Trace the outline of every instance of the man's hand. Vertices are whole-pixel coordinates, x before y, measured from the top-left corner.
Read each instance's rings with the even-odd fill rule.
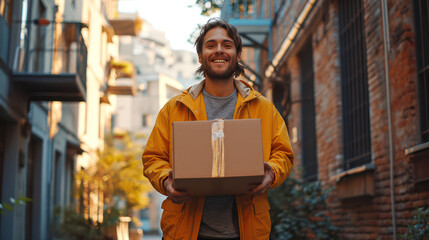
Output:
[[[166,190],[168,197],[172,202],[177,204],[182,203],[189,199],[190,197],[190,195],[183,191],[178,191],[174,189],[173,184],[174,180],[172,175],[172,171],[170,171],[169,174],[168,178],[164,181],[164,189]]]
[[[250,190],[250,194],[255,195],[259,195],[263,194],[268,191],[268,190],[272,184],[274,177],[274,172],[270,165],[266,162],[264,162],[264,177],[261,183]]]

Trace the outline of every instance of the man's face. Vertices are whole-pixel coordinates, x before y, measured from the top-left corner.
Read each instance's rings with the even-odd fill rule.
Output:
[[[238,62],[240,58],[240,54],[237,55],[237,50],[233,39],[228,36],[227,32],[224,28],[220,27],[215,27],[207,32],[203,40],[202,52],[199,55],[199,61],[202,65],[206,78],[213,80],[226,80],[231,79],[236,69]]]

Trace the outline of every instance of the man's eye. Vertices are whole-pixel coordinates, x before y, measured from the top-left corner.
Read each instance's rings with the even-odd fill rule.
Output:
[[[228,48],[232,48],[232,44],[225,44],[225,47]]]

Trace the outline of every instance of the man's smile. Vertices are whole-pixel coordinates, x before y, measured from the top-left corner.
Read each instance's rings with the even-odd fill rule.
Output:
[[[227,61],[223,59],[217,59],[212,61],[215,63],[226,63]]]

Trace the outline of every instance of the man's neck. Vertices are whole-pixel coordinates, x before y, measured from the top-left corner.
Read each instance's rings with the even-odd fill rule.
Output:
[[[204,90],[211,95],[219,97],[225,97],[229,96],[233,93],[235,88],[233,78],[231,77],[230,79],[226,80],[214,80],[207,78],[206,79],[205,83]]]

